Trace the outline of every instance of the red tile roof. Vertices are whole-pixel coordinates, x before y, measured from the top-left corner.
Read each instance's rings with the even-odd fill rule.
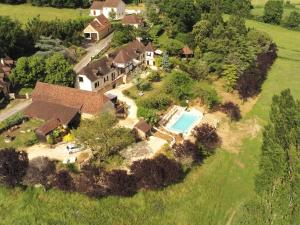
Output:
[[[110,27],[111,27],[111,23],[109,21],[105,16],[101,14],[101,15],[97,17],[91,22],[90,21],[90,25],[97,31],[100,32]]]
[[[186,55],[192,55],[193,53],[193,51],[186,45],[185,45],[182,50],[183,54]]]
[[[104,7],[112,7],[113,8],[118,6],[118,5],[124,1],[121,0],[106,0],[104,3]]]
[[[104,1],[93,1],[92,6],[91,4],[91,9],[99,10],[103,10],[102,9],[104,5]]]
[[[41,101],[58,104],[68,107],[79,109],[80,108],[81,113],[94,114],[100,113],[105,103],[109,102],[108,98],[102,94],[94,92],[87,91],[56,85],[39,82],[38,81],[33,92],[32,97],[33,102],[37,101]]]
[[[143,22],[142,18],[137,15],[126,15],[122,20],[122,24],[128,25],[132,25],[136,24],[141,25]]]
[[[135,124],[134,128],[136,128],[144,132],[145,133],[149,132],[151,130],[151,126],[143,119],[142,119],[136,124]]]
[[[40,134],[45,135],[45,136],[57,128],[62,125],[59,119],[56,119],[54,118],[50,120],[45,123],[39,127],[37,128],[36,132]]]
[[[150,41],[145,48],[145,51],[152,52],[156,51],[155,50],[155,49]]]

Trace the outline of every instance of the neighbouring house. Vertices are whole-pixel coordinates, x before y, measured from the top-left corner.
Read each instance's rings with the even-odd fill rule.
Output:
[[[142,139],[147,139],[151,134],[151,127],[144,119],[140,119],[139,122],[134,125],[134,130],[136,130],[138,137]]]
[[[132,26],[136,28],[142,27],[144,24],[144,23],[143,19],[139,16],[135,14],[131,15],[127,15],[123,17],[125,18],[122,19],[122,25],[125,26],[123,25],[128,25]]]
[[[9,77],[11,71],[15,65],[15,61],[8,57],[4,57],[6,58],[0,58],[0,101],[1,99],[1,98],[8,97],[10,90],[11,82],[10,84]]]
[[[90,16],[95,16],[104,15],[106,18],[120,20],[118,19],[122,19],[125,15],[125,3],[121,0],[107,0],[103,1],[93,1],[93,2],[90,9]]]
[[[90,117],[104,111],[109,111],[114,112],[114,105],[107,97],[102,94],[93,92],[78,90],[78,89],[38,82],[37,83],[32,94],[32,102],[24,111],[24,115],[29,118],[37,118],[45,121],[46,122],[35,131],[40,141],[46,141],[48,135],[54,130],[59,127],[66,129],[69,127],[76,126],[80,120],[80,117]]]
[[[76,87],[82,90],[92,91],[109,90],[116,87],[119,83],[126,83],[128,76],[137,66],[142,65],[154,65],[154,49],[151,43],[146,46],[142,43],[137,40],[135,40],[102,58],[91,62],[79,72],[76,78]]]
[[[98,41],[102,39],[112,32],[113,29],[111,24],[107,18],[103,15],[102,14],[98,16],[93,20],[93,21],[89,23],[87,27],[83,31],[85,39],[93,41]]]
[[[193,52],[189,47],[190,46],[185,45],[182,49],[182,54],[187,58],[192,57],[194,53]]]

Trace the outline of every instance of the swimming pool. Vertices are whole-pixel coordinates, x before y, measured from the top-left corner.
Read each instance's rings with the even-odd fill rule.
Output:
[[[199,112],[198,113],[194,112],[189,112],[185,111],[181,113],[181,114],[178,118],[177,120],[176,120],[168,126],[168,129],[176,133],[181,133],[186,134],[196,125],[195,123],[201,119],[203,115]]]

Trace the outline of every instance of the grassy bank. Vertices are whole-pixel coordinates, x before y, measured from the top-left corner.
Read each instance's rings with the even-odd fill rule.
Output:
[[[234,216],[239,213],[239,207],[254,194],[253,189],[253,179],[256,172],[260,149],[261,136],[244,140],[239,153],[232,153],[225,150],[219,150],[216,155],[209,158],[203,165],[193,169],[182,183],[169,187],[164,190],[155,192],[141,192],[130,198],[110,197],[98,200],[92,200],[82,195],[66,193],[52,190],[48,192],[35,189],[29,189],[25,191],[0,189],[0,224],[8,225],[12,224],[16,225],[53,224],[67,225],[78,224],[84,225],[97,224],[170,224],[174,225],[195,224],[199,225],[216,224],[234,224]],[[268,78],[264,84],[262,92],[254,108],[246,118],[252,119],[256,118],[262,121],[266,121],[272,96],[287,87],[291,88],[295,97],[300,98],[300,75],[300,32],[291,31],[275,26],[252,21],[248,21],[248,26],[263,30],[270,34],[278,45],[279,51],[279,56],[269,73]]]
[[[26,23],[28,19],[32,18],[36,16],[40,15],[41,19],[44,20],[52,20],[56,18],[65,20],[70,19],[74,19],[78,18],[82,16],[88,16],[88,9],[60,9],[49,7],[36,7],[29,4],[12,5],[6,4],[0,4],[0,15],[3,16],[8,16],[14,19],[18,20],[22,23]]]

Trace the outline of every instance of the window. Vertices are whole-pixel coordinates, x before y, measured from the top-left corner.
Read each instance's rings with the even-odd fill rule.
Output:
[[[78,78],[79,82],[83,82],[83,77],[79,76]]]
[[[147,56],[150,56],[151,58],[152,54],[151,52],[147,52]]]
[[[96,10],[93,11],[94,17],[96,14]]]
[[[95,88],[99,87],[99,81],[98,81],[94,84]]]
[[[112,75],[112,80],[115,80],[115,73],[114,72],[110,75]]]

